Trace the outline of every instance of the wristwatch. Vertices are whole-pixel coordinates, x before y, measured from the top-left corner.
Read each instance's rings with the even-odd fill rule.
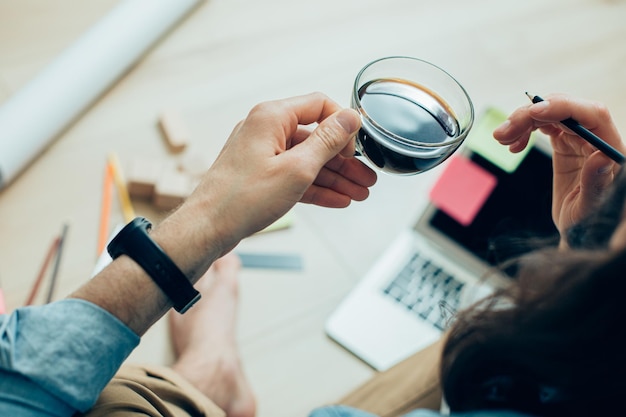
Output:
[[[146,218],[137,217],[125,226],[113,239],[107,246],[108,253],[114,259],[124,254],[128,256],[141,266],[144,270],[172,302],[176,311],[182,314],[186,311],[201,298],[200,294],[192,285],[185,275],[155,241],[148,235],[152,225]]]

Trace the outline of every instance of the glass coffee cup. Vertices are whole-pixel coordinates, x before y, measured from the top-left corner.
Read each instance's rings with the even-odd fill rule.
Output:
[[[378,59],[366,65],[357,75],[352,92],[351,106],[361,114],[362,126],[356,137],[356,151],[382,172],[401,175],[413,175],[432,169],[444,161],[461,145],[471,129],[475,117],[472,103],[464,88],[446,71],[426,61],[409,57],[398,56]]]

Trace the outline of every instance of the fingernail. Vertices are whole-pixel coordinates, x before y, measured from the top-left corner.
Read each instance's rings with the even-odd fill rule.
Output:
[[[349,109],[343,109],[337,114],[336,119],[339,124],[347,133],[351,133],[355,132],[358,128],[360,124],[360,118],[358,114],[355,110]]]
[[[493,131],[495,132],[499,132],[506,131],[509,127],[511,124],[510,120],[506,120]]]
[[[549,104],[549,101],[545,100],[540,102],[539,102],[532,105],[531,107],[534,112],[541,112],[548,108]]]

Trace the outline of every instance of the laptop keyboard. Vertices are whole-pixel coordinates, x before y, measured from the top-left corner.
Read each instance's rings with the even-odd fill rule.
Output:
[[[440,330],[444,330],[450,317],[446,317],[448,312],[454,314],[459,308],[461,292],[464,284],[448,273],[442,268],[420,253],[415,253],[403,268],[382,291],[401,305]]]

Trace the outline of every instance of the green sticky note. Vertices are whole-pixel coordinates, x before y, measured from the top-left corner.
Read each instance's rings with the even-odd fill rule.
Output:
[[[516,153],[509,152],[508,146],[501,145],[493,137],[493,131],[508,118],[504,112],[494,108],[488,108],[476,121],[465,142],[466,146],[474,152],[480,155],[506,172],[510,173],[514,172],[525,157],[532,146],[533,139],[531,136],[531,143],[522,152]]]

